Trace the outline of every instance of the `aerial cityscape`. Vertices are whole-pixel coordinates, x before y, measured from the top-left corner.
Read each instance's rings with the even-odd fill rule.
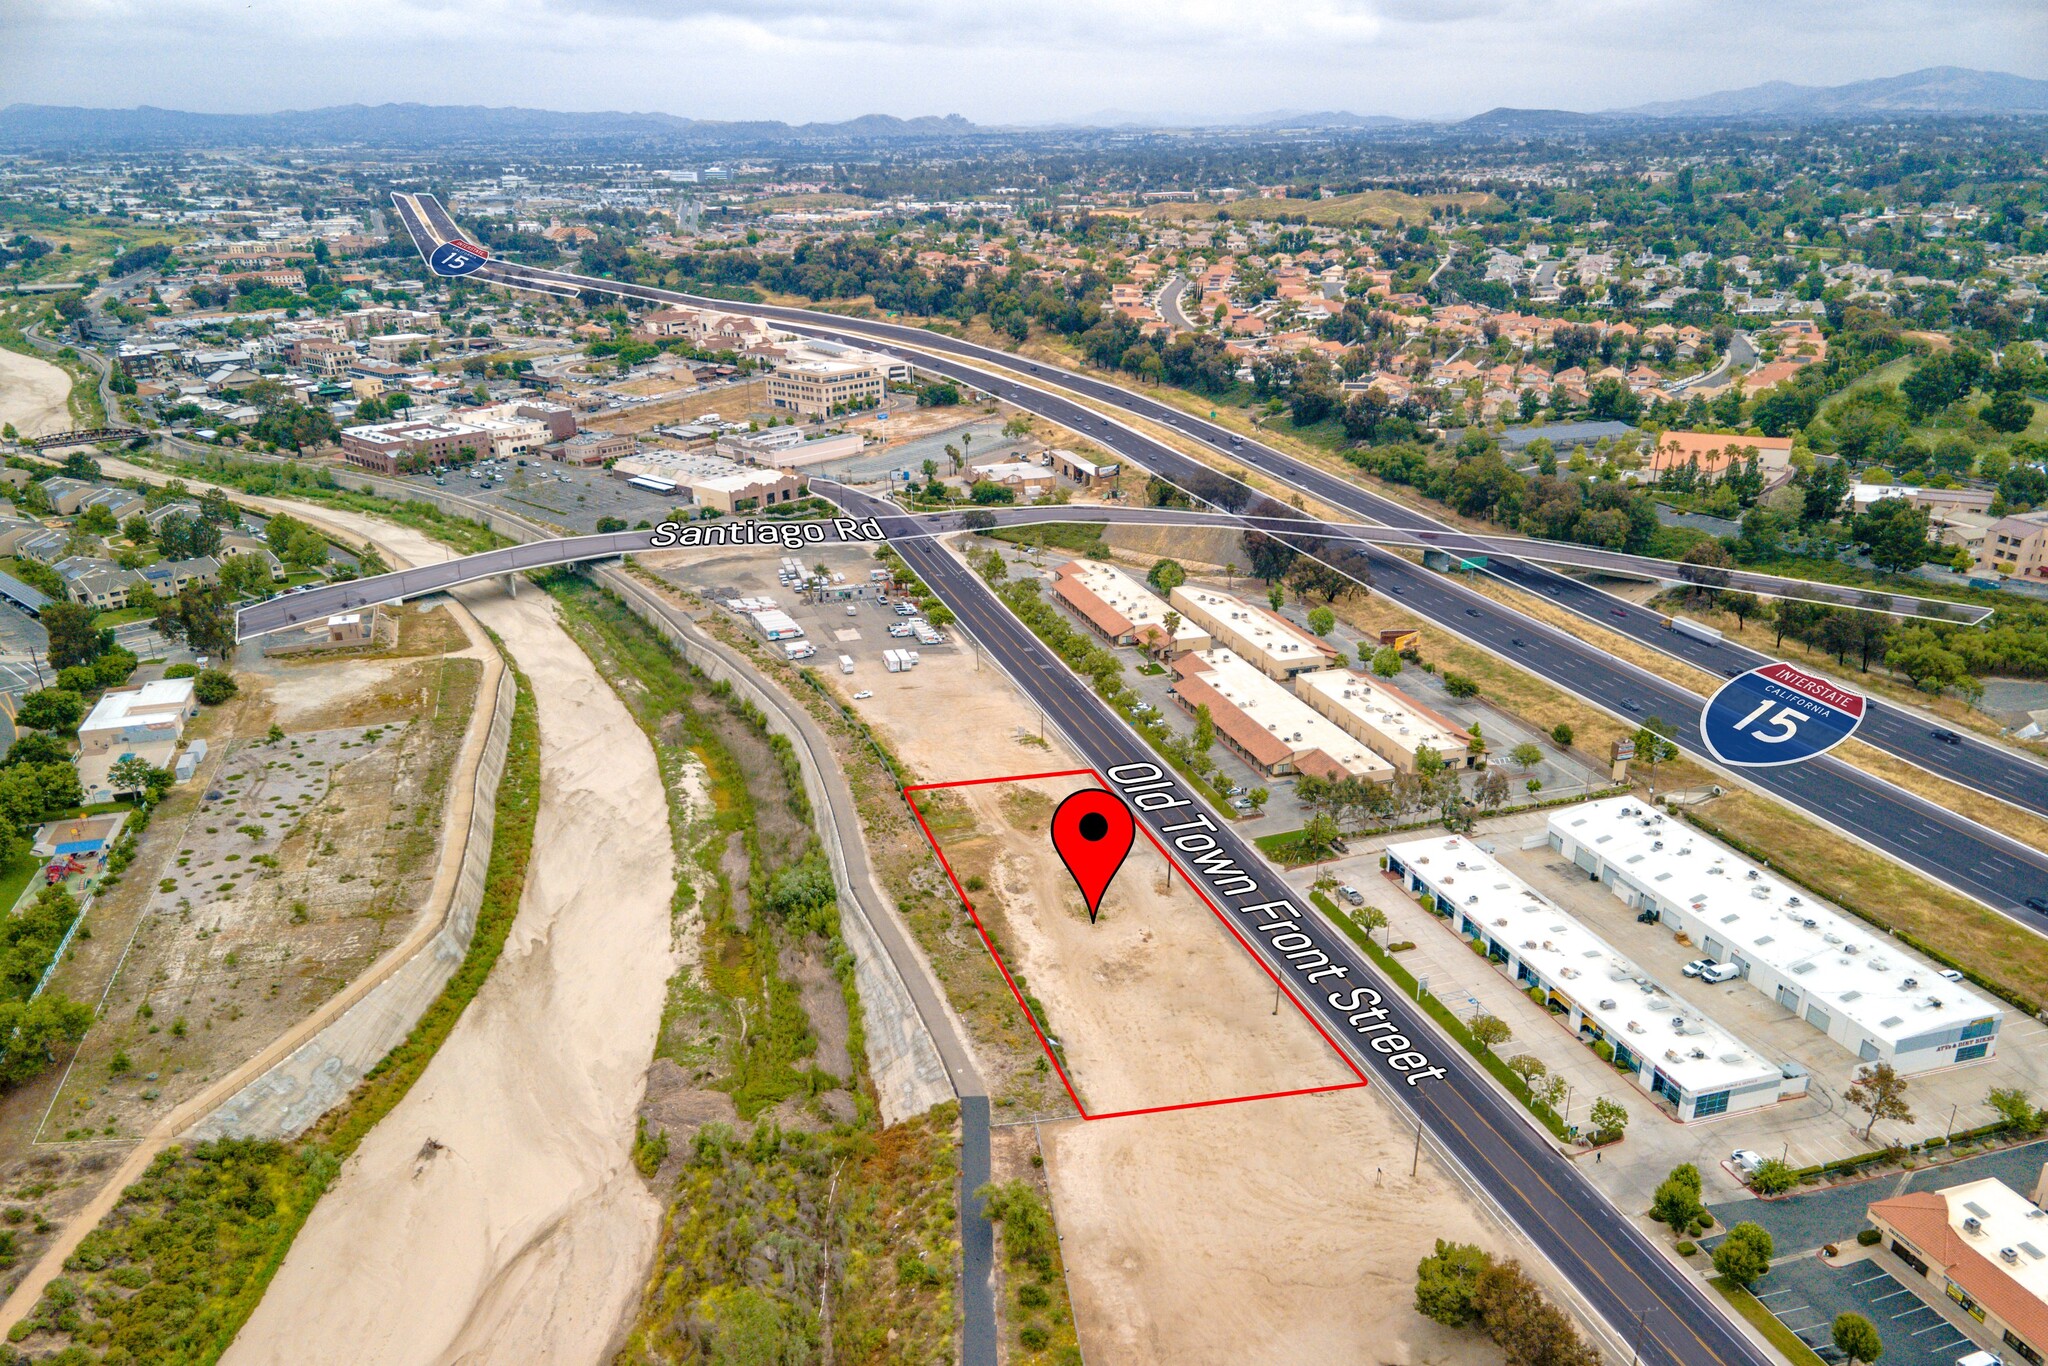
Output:
[[[1603,9],[1326,0],[1265,16],[1203,6],[740,8],[397,0],[280,14],[189,0],[0,8],[0,1366],[358,1363],[1575,1366],[2042,1366],[2048,1326],[2048,13],[2021,3]]]

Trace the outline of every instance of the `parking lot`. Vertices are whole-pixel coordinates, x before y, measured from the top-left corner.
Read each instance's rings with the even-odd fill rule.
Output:
[[[502,480],[486,488],[483,481],[455,471],[445,475],[441,490],[481,501],[513,513],[551,523],[574,535],[595,532],[598,519],[616,516],[632,526],[644,521],[657,522],[688,499],[680,495],[664,496],[639,489],[602,471],[536,461],[523,468],[505,461]],[[402,476],[402,481],[430,490],[437,488],[433,475]]]
[[[1829,1362],[1842,1359],[1832,1344],[1831,1327],[1836,1315],[1847,1312],[1859,1313],[1875,1326],[1883,1346],[1883,1366],[1953,1366],[1958,1357],[1979,1350],[1976,1341],[1876,1262],[1861,1259],[1839,1267],[1805,1256],[1778,1265],[1754,1287],[1754,1294],[1781,1322]]]

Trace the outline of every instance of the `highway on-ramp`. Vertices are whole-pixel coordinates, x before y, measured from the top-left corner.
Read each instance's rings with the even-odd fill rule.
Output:
[[[909,359],[1054,420],[1181,487],[1216,477],[1211,467],[1077,400],[1083,398],[1175,429],[1328,505],[1387,525],[1442,532],[1452,528],[1341,477],[1103,379],[1044,366],[925,329],[768,305],[740,303],[492,260],[471,277],[515,288],[592,291],[768,318],[799,331],[857,346],[916,348]],[[2048,930],[2048,917],[2027,908],[2027,899],[2048,896],[2048,855],[1833,757],[1787,768],[1747,770],[1744,780],[1825,823],[2039,930]],[[1676,727],[1678,744],[1694,757],[1711,764],[1697,733],[1701,696],[1394,554],[1367,549],[1376,583],[1415,612],[1627,722],[1659,717]],[[1931,736],[1928,722],[1874,700],[1860,737],[1946,778],[2048,816],[2048,767],[2007,749],[1961,735],[1953,746]],[[1499,571],[1600,623],[1724,677],[1747,670],[1765,658],[1740,647],[1676,636],[1654,613],[1527,562],[1496,562]],[[433,196],[394,195],[394,205],[423,255],[460,232]],[[1304,518],[1303,533],[1342,541],[1346,526]]]

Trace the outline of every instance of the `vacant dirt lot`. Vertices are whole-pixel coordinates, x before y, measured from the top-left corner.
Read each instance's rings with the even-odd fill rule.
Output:
[[[71,387],[70,375],[54,363],[12,350],[0,349],[0,423],[12,424],[23,437],[33,436],[69,430],[73,426],[67,402]]]

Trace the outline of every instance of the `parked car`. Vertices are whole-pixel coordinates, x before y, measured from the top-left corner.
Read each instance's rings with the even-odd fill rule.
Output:
[[[865,700],[872,697],[872,690],[861,690],[853,694],[853,700]]]
[[[1731,1155],[1731,1163],[1745,1176],[1752,1174],[1765,1160],[1758,1152],[1746,1149],[1737,1149]]]
[[[1348,854],[1348,846],[1346,842],[1340,839],[1331,839],[1331,847],[1333,851],[1339,854]]]
[[[1230,802],[1233,809],[1240,811],[1248,811],[1252,809],[1254,805],[1247,799],[1241,797]]]
[[[1345,885],[1338,888],[1339,895],[1348,903],[1354,906],[1362,905],[1364,899],[1361,892],[1355,886]]]
[[[1709,967],[1713,966],[1715,960],[1703,958],[1686,963],[1683,969],[1683,974],[1687,977],[1698,977]]]

